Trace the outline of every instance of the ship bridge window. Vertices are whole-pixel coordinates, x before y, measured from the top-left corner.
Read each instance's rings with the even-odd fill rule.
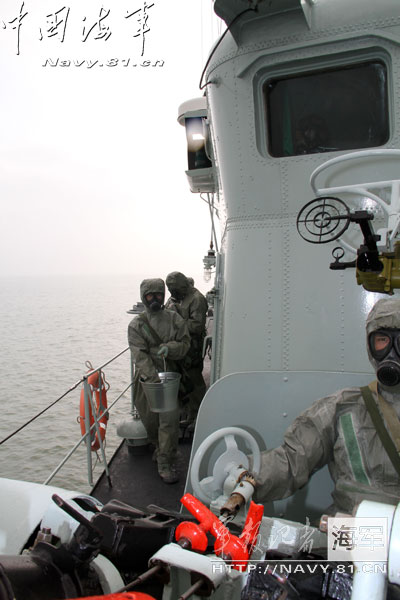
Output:
[[[389,135],[387,80],[386,65],[380,61],[371,62],[277,79],[267,81],[263,87],[263,94],[267,112],[269,152],[272,156],[279,157],[373,147],[382,145],[387,142]]]

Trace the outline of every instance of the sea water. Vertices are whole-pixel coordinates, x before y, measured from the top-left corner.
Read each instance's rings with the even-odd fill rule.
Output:
[[[67,277],[0,278],[0,360],[1,402],[0,441],[53,402],[79,380],[87,370],[84,362],[88,360],[97,368],[127,347],[127,327],[133,316],[126,313],[139,298],[139,283],[131,276],[71,276]],[[0,445],[0,476],[42,483],[81,437],[78,421],[81,385],[18,434]],[[90,490],[87,475],[85,443],[81,445],[50,484],[85,491]],[[130,384],[130,354],[129,349],[114,363],[104,368],[105,376],[110,385],[108,405]],[[131,397],[129,389],[116,404],[110,415],[106,438],[106,453],[108,461],[121,441],[116,434],[117,424],[130,418]],[[94,469],[94,481],[103,470],[100,463]],[[96,454],[92,453],[95,462]]]

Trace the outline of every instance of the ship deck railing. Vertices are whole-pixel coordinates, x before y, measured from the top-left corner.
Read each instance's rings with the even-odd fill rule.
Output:
[[[86,442],[87,471],[89,485],[93,486],[93,464],[91,442],[93,432],[97,433],[97,439],[100,445],[99,449],[100,459],[104,467],[105,474],[111,487],[111,482],[108,465],[105,452],[105,445],[100,432],[101,425],[100,421],[104,416],[108,416],[111,410],[124,394],[131,389],[132,405],[134,407],[133,394],[134,366],[132,360],[130,361],[131,369],[131,379],[128,385],[117,396],[105,410],[97,411],[94,405],[94,395],[88,380],[93,375],[97,373],[98,377],[100,398],[101,398],[101,388],[104,381],[104,376],[103,369],[115,361],[131,349],[127,347],[98,367],[93,368],[89,362],[86,364],[90,370],[66,393],[72,392],[78,385],[83,384],[85,425],[85,432],[79,440],[60,462],[44,482],[44,485],[48,485],[66,463],[74,454],[83,442]],[[93,420],[93,424],[90,424],[90,419],[91,415]]]
[[[42,484],[48,485],[75,453],[82,443],[86,442],[87,471],[89,485],[93,486],[93,459],[92,440],[95,433],[100,447],[95,453],[96,461],[100,460],[103,465],[110,487],[111,483],[108,464],[105,453],[105,432],[101,435],[100,430],[105,417],[108,419],[109,414],[115,405],[127,391],[131,389],[131,401],[132,409],[131,413],[134,418],[138,415],[134,403],[134,365],[130,356],[130,381],[111,403],[107,407],[104,402],[103,391],[107,392],[109,387],[104,375],[103,369],[123,356],[131,348],[127,347],[98,367],[93,368],[90,362],[86,361],[86,366],[89,370],[82,378],[73,385],[57,399],[0,441],[0,446],[16,435],[41,416],[56,404],[75,390],[78,386],[83,385],[81,393],[81,404],[83,402],[84,410],[77,421],[84,419],[81,429],[82,435],[72,448],[64,457]],[[97,387],[90,384],[88,379],[97,374]],[[98,409],[95,405],[96,392],[99,396]]]

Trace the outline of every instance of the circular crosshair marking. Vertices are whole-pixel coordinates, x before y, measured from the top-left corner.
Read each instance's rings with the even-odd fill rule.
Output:
[[[350,212],[346,204],[340,199],[333,197],[321,197],[308,202],[300,211],[297,218],[296,224],[299,235],[308,242],[317,244],[324,243],[328,243],[340,237],[348,228],[350,221]]]

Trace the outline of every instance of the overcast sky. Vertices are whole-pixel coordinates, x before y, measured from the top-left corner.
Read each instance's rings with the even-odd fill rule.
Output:
[[[198,84],[209,48],[223,27],[212,13],[211,0],[76,0],[2,0],[0,8],[0,69],[1,75],[0,196],[1,200],[0,275],[32,275],[108,273],[135,273],[145,276],[177,269],[199,278],[202,268],[202,258],[208,247],[211,230],[208,207],[197,194],[191,194],[186,178],[186,141],[184,129],[177,122],[178,106],[187,99],[201,95]]]

